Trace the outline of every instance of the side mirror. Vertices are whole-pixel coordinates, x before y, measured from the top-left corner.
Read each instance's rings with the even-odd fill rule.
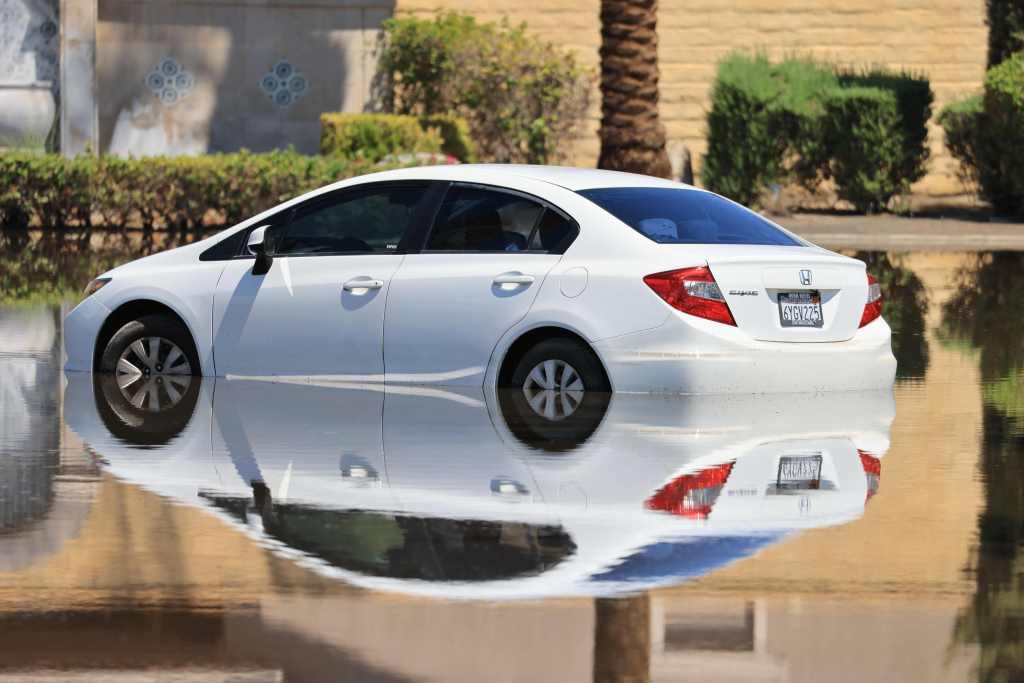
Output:
[[[262,275],[269,271],[273,259],[269,249],[267,231],[270,226],[265,225],[256,228],[250,233],[247,243],[247,248],[248,252],[257,258],[252,271],[253,275]]]

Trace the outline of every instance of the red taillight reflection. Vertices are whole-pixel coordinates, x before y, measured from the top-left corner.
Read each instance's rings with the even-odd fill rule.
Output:
[[[881,316],[883,307],[883,300],[880,286],[876,279],[871,275],[867,274],[868,288],[868,292],[867,299],[860,322],[859,327],[863,327]]]
[[[735,463],[732,461],[690,474],[683,475],[666,484],[644,503],[647,509],[660,511],[695,519],[705,519],[710,513],[713,505],[730,475]]]
[[[736,327],[736,323],[721,291],[708,267],[696,267],[652,274],[644,277],[644,282],[656,293],[672,307],[685,313]]]
[[[880,459],[863,450],[857,449],[867,481],[867,491],[865,504],[877,493],[880,484],[881,464]]]

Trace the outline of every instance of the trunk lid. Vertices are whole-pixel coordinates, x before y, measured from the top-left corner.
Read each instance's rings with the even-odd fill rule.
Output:
[[[867,281],[864,264],[856,260],[816,248],[794,247],[713,245],[701,248],[711,271],[729,306],[738,327],[755,339],[765,341],[802,342],[835,342],[849,339],[857,332],[867,297]],[[813,300],[814,292],[820,295],[821,327],[784,327],[780,310],[780,294],[785,302]],[[791,314],[792,308],[787,307],[787,315]]]

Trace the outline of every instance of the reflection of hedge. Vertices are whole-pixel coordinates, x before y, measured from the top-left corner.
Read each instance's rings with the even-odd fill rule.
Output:
[[[205,225],[229,225],[271,207],[297,194],[380,167],[365,161],[300,155],[289,150],[263,154],[239,153],[184,157],[121,158],[110,156],[68,158],[27,152],[0,152],[0,220],[8,227],[26,223],[59,228],[97,224],[117,228],[125,226],[195,228]]]
[[[1024,298],[1024,252],[997,252],[989,255],[979,255],[975,266],[960,271],[953,282],[954,295],[943,305],[941,331],[943,335],[953,340],[967,343],[980,350],[980,368],[983,380],[997,380],[1024,367]]]
[[[858,72],[841,71],[806,59],[789,59],[773,64],[764,55],[751,56],[735,53],[721,61],[712,92],[712,106],[708,116],[708,151],[704,159],[703,182],[711,189],[746,204],[755,203],[768,186],[796,180],[811,188],[824,180],[834,180],[839,198],[849,200],[859,211],[883,210],[892,198],[909,190],[910,184],[924,176],[928,153],[926,124],[931,115],[932,91],[926,78],[877,70]]]
[[[927,292],[923,282],[911,269],[902,266],[898,257],[892,257],[884,252],[857,252],[855,257],[866,262],[869,273],[877,277],[884,296],[884,317],[892,330],[892,348],[897,361],[897,377],[903,379],[924,377],[929,361],[929,348],[925,336],[925,318],[929,304]]]

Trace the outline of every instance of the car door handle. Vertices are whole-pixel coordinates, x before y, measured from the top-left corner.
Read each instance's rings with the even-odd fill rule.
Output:
[[[343,289],[348,292],[352,292],[362,290],[378,290],[384,287],[384,283],[382,280],[374,279],[357,279],[346,281],[343,285]]]
[[[535,277],[531,275],[517,274],[508,273],[500,275],[494,278],[493,283],[496,285],[515,285],[522,286],[531,284],[535,281]]]

